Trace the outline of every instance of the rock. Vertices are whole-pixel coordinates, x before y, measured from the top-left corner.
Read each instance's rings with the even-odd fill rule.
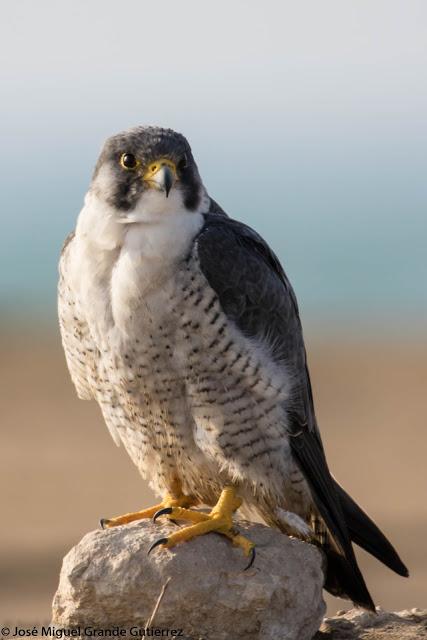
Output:
[[[347,612],[339,612],[336,617],[325,618],[320,631],[315,635],[315,640],[427,640],[427,610],[414,609],[393,613],[387,612],[378,607],[376,614],[357,609],[353,609]]]
[[[323,556],[317,548],[264,526],[240,521],[237,527],[257,544],[257,554],[253,568],[244,571],[247,561],[240,549],[235,548],[222,536],[211,533],[169,550],[156,549],[147,557],[147,550],[154,541],[176,529],[174,524],[142,521],[119,527],[88,533],[64,558],[58,590],[54,598],[52,624],[62,627],[80,627],[80,635],[86,625],[101,629],[116,627],[127,629],[138,627],[141,637],[146,626],[164,630],[162,637],[173,637],[172,630],[182,629],[182,637],[191,640],[269,639],[310,640],[318,629],[325,611],[322,593],[323,575]],[[158,608],[149,622],[157,603]]]

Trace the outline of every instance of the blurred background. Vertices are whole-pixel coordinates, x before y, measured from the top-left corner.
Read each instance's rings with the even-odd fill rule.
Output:
[[[304,327],[318,416],[330,465],[337,478],[375,519],[397,547],[412,573],[409,581],[398,577],[361,552],[359,557],[375,602],[391,610],[427,605],[426,500],[427,280],[427,119],[427,4],[422,0],[243,1],[204,3],[194,0],[152,2],[129,0],[125,3],[77,0],[3,1],[0,11],[0,48],[2,81],[0,174],[1,178],[0,290],[1,302],[1,463],[0,622],[47,622],[63,554],[103,517],[114,515],[150,504],[152,497],[123,450],[115,447],[95,405],[77,400],[65,366],[58,333],[55,306],[58,255],[64,238],[74,226],[100,147],[107,136],[137,123],[170,126],[187,135],[209,193],[233,216],[255,227],[278,253],[297,292]],[[330,613],[350,604],[328,598]]]

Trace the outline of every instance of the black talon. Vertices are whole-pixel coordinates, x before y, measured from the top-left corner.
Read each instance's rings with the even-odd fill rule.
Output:
[[[250,552],[251,556],[249,562],[245,568],[244,571],[248,570],[253,564],[255,560],[256,554],[256,552],[255,547],[253,547]]]
[[[150,547],[147,553],[148,556],[153,550],[155,548],[160,545],[165,544],[168,542],[168,538],[161,538],[157,540],[150,546]]]
[[[168,515],[172,513],[173,509],[171,507],[167,507],[162,509],[161,509],[155,513],[152,519],[152,520],[154,523],[156,522],[157,518],[163,515]]]
[[[100,525],[103,530],[105,530],[106,526],[104,525],[108,525],[111,521],[111,520],[105,518],[101,518],[99,522]]]

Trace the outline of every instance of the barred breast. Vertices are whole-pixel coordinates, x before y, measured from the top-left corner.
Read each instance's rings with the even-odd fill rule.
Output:
[[[242,335],[224,313],[217,297],[199,268],[197,255],[193,254],[182,262],[168,281],[148,292],[132,312],[126,332],[109,332],[109,343],[101,348],[97,397],[107,422],[116,430],[133,460],[154,489],[162,493],[177,476],[181,481],[185,492],[195,495],[208,504],[214,502],[224,484],[231,481],[238,484],[248,500],[264,492],[275,496],[282,504],[286,491],[285,485],[295,471],[291,458],[286,425],[286,404],[292,393],[292,381],[284,363],[279,366],[272,361],[268,341],[257,343]]]

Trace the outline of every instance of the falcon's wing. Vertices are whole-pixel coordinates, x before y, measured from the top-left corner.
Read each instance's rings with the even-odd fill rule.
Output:
[[[349,565],[350,575],[346,577],[354,582],[353,589],[364,603],[372,604],[371,600],[357,565],[341,505],[328,467],[316,422],[303,338],[295,294],[277,258],[260,236],[248,226],[226,217],[207,214],[204,225],[195,241],[201,268],[210,285],[216,292],[225,313],[245,335],[257,339],[268,339],[273,346],[273,357],[280,362],[286,362],[295,380],[295,386],[291,412],[289,416],[290,432],[290,442],[293,453],[310,487],[315,504],[342,554]]]

